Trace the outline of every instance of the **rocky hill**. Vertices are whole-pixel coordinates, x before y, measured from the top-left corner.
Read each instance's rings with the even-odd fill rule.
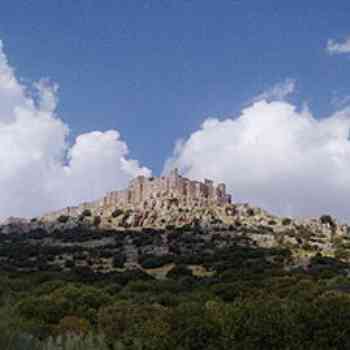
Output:
[[[347,264],[350,257],[350,229],[348,225],[339,224],[330,216],[324,215],[319,218],[299,220],[276,216],[247,204],[231,203],[231,197],[225,193],[225,185],[214,186],[212,181],[194,182],[180,176],[175,170],[167,177],[145,179],[141,177],[133,180],[127,190],[109,194],[102,200],[48,214],[31,220],[11,218],[0,225],[0,260],[2,269],[13,271],[25,271],[50,270],[62,272],[81,270],[90,273],[118,273],[133,269],[163,277],[176,266],[185,264],[198,274],[212,276],[229,266],[243,267],[250,264],[259,268],[281,268],[285,270],[301,269],[308,271],[333,268],[340,269],[343,274],[348,274]]]
[[[350,254],[350,231],[349,226],[338,223],[327,214],[316,219],[295,220],[290,218],[274,216],[263,210],[246,204],[230,204],[185,208],[175,203],[163,209],[156,208],[143,210],[137,209],[108,208],[105,213],[99,210],[99,215],[93,210],[85,209],[77,216],[60,215],[55,220],[44,217],[30,220],[18,219],[10,219],[0,226],[0,260],[3,268],[20,271],[54,270],[61,271],[70,271],[78,268],[100,273],[120,272],[130,269],[137,269],[141,271],[165,276],[177,263],[186,264],[200,274],[214,275],[224,264],[254,263],[254,255],[262,257],[265,265],[277,264],[287,270],[301,268],[305,270],[334,267],[341,268],[343,273],[347,273],[347,264]],[[245,252],[252,255],[252,259],[232,261],[225,258],[227,251]],[[322,257],[323,264],[313,263]],[[263,266],[258,258],[257,267]]]

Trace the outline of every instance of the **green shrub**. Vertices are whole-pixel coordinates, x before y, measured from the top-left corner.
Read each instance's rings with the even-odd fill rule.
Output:
[[[126,256],[123,254],[118,254],[113,256],[112,264],[114,268],[123,268],[126,261]]]
[[[291,224],[292,222],[293,221],[289,218],[283,218],[282,221],[282,225],[287,226]]]
[[[51,337],[43,344],[41,348],[38,348],[38,350],[78,350],[82,349],[87,350],[110,350],[107,344],[103,335],[95,335],[91,333],[85,337],[76,335],[60,336],[55,338]],[[118,350],[117,345],[114,348],[114,350]],[[31,348],[27,350],[32,350]]]
[[[138,305],[124,302],[103,308],[99,311],[98,320],[99,329],[106,335],[109,343],[112,344],[118,339],[125,344],[131,345],[131,348],[137,344],[143,345],[141,349],[167,350],[174,339],[170,336],[171,328],[168,310],[160,305]]]
[[[182,303],[175,309],[173,318],[174,338],[176,342],[176,348],[192,350],[205,349],[222,349],[220,342],[220,337],[221,333],[220,324],[210,317],[208,312],[202,303],[190,302]]]
[[[321,223],[324,224],[328,224],[332,227],[336,227],[334,226],[336,225],[334,219],[329,215],[322,215],[320,218]]]
[[[87,209],[85,209],[81,214],[82,217],[91,217],[92,215],[92,214],[91,210]]]
[[[95,216],[94,219],[94,224],[95,226],[99,226],[101,224],[102,220],[100,216]]]
[[[185,277],[192,277],[193,275],[191,269],[190,269],[185,265],[176,265],[166,274],[167,278],[176,279],[182,278]]]
[[[254,210],[252,208],[248,208],[246,212],[247,216],[254,216],[255,214]]]
[[[348,260],[350,257],[350,251],[343,248],[343,247],[339,247],[335,250],[334,255],[336,259],[344,260]]]
[[[69,218],[69,216],[67,215],[60,215],[57,220],[57,221],[61,223],[65,223],[68,222]]]
[[[113,214],[111,214],[113,218],[115,218],[123,214],[124,212],[124,211],[120,209],[116,209],[111,213]]]

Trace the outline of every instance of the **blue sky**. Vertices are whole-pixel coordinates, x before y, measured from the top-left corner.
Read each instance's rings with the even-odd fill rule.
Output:
[[[60,87],[58,108],[60,116],[72,129],[71,137],[84,132],[117,128],[127,142],[132,156],[153,169],[156,174],[160,172],[177,139],[185,137],[198,128],[207,116],[220,118],[237,115],[243,104],[272,85],[287,78],[297,79],[295,98],[296,103],[307,102],[317,118],[331,113],[334,108],[331,101],[334,94],[340,97],[350,95],[348,79],[350,68],[349,58],[324,54],[327,38],[342,39],[349,33],[350,2],[346,1],[296,1],[290,2],[270,1],[171,1],[54,1],[13,1],[3,2],[0,17],[0,37],[4,43],[9,61],[16,68],[17,76],[30,81],[46,76],[57,82]]]
[[[0,219],[10,215],[29,216],[99,198],[107,192],[125,187],[130,179],[138,175],[160,174],[165,169],[177,167],[183,175],[195,179],[211,178],[216,182],[225,182],[235,201],[250,203],[282,215],[317,215],[328,213],[350,222],[350,207],[346,203],[350,197],[350,84],[350,48],[349,1],[213,1],[202,0],[124,1],[42,1],[11,0],[1,3],[0,20],[0,179]]]

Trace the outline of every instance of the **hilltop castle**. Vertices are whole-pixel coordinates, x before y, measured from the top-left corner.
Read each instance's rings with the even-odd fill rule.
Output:
[[[155,177],[151,177],[147,178],[143,176],[139,176],[130,182],[129,186],[126,190],[110,192],[103,199],[100,203],[104,206],[129,206],[138,207],[146,210],[149,206],[154,207],[166,201],[176,201],[180,206],[206,205],[214,204],[221,205],[231,202],[231,196],[226,193],[226,188],[225,184],[220,184],[215,187],[213,181],[205,179],[204,183],[197,181],[192,181],[187,178],[180,176],[176,168],[170,172],[169,176]]]
[[[108,193],[101,199],[91,202],[83,203],[77,207],[69,207],[54,213],[46,215],[51,217],[63,214],[68,215],[79,215],[83,210],[88,209],[93,210],[97,212],[112,208],[126,208],[144,210],[162,208],[166,208],[174,204],[181,207],[204,207],[213,205],[220,206],[231,203],[231,196],[226,193],[226,186],[222,183],[215,186],[213,181],[207,179],[203,182],[191,180],[178,174],[178,169],[173,169],[168,176],[152,177],[139,176],[132,180],[127,189]]]

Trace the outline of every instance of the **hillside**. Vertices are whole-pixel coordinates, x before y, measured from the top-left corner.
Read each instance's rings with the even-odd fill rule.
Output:
[[[348,225],[339,224],[330,216],[324,215],[319,218],[299,220],[276,216],[247,204],[217,202],[218,196],[208,200],[208,188],[202,187],[204,197],[185,198],[176,194],[160,196],[149,206],[145,206],[143,201],[132,202],[123,206],[119,203],[84,204],[73,209],[69,208],[29,220],[11,218],[0,224],[0,311],[3,316],[0,323],[0,348],[17,349],[95,349],[100,350],[115,349],[165,349],[223,349],[345,349],[350,347],[350,278],[350,230]]]
[[[129,209],[109,208],[107,212],[99,216],[87,208],[78,216],[59,215],[54,221],[45,217],[28,220],[10,219],[0,227],[0,256],[3,268],[17,269],[21,271],[33,271],[41,269],[66,271],[74,267],[81,267],[105,273],[116,271],[120,269],[152,267],[157,268],[182,260],[192,262],[195,266],[204,264],[209,273],[215,273],[220,261],[220,251],[240,248],[274,250],[284,250],[289,253],[283,263],[286,269],[299,267],[307,269],[313,256],[319,255],[336,258],[345,263],[350,255],[350,231],[348,226],[337,224],[334,219],[326,215],[316,219],[296,220],[274,216],[261,209],[255,208],[247,204],[228,204],[221,206],[185,209],[175,205],[168,208],[141,211]],[[207,262],[212,261],[212,265]]]

